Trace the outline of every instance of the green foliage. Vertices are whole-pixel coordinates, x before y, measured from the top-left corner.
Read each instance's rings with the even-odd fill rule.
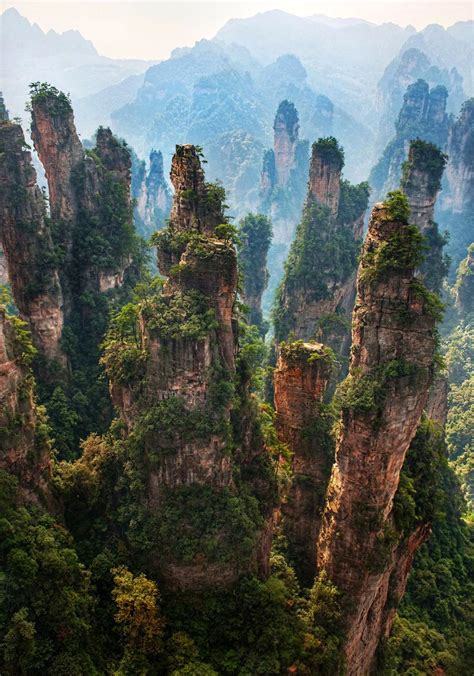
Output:
[[[187,338],[199,339],[206,336],[218,326],[214,309],[210,307],[208,298],[198,290],[182,291],[178,290],[171,296],[164,296],[158,295],[149,300],[147,304],[143,306],[142,312],[149,329],[158,333],[162,339]]]
[[[344,165],[344,152],[342,148],[335,137],[329,136],[331,137],[320,138],[313,144],[312,149],[313,154],[322,159],[322,161],[329,164],[338,171],[341,171]]]
[[[389,219],[399,221],[404,224],[408,223],[410,213],[410,209],[407,196],[400,190],[394,190],[396,191],[389,192],[384,202],[384,205],[387,210],[387,215]]]
[[[448,157],[435,145],[417,138],[416,140],[411,141],[409,154],[411,155],[411,160],[405,162],[402,166],[402,177],[401,184],[403,189],[417,187],[408,185],[408,181],[413,177],[410,173],[411,169],[428,174],[428,185],[430,190],[433,194],[441,188],[441,178],[445,167],[447,163]]]
[[[279,341],[286,340],[293,325],[295,315],[300,309],[297,305],[298,294],[304,292],[307,302],[315,302],[329,298],[331,294],[330,288],[335,284],[344,282],[356,268],[358,249],[358,245],[350,228],[333,226],[329,208],[309,198],[304,208],[302,219],[298,226],[285,266],[284,277],[278,289],[274,308],[272,313],[275,329],[275,338]]]
[[[370,192],[370,187],[368,182],[363,182],[357,185],[353,185],[349,181],[342,179],[340,183],[340,195],[338,213],[337,219],[340,224],[353,224],[357,219],[361,218],[367,209]]]
[[[44,101],[54,105],[54,110],[56,114],[65,115],[69,115],[72,111],[71,100],[69,96],[58,90],[58,89],[46,82],[34,82],[29,85],[30,91],[30,103],[32,104]]]
[[[27,323],[22,320],[18,317],[14,315],[8,315],[8,320],[14,332],[14,345],[17,355],[17,359],[19,363],[25,366],[30,366],[37,352],[36,348],[32,345],[31,335],[27,327]]]
[[[93,661],[95,651],[91,639],[93,600],[88,573],[78,559],[71,539],[66,530],[38,508],[21,506],[16,495],[18,486],[16,480],[5,472],[0,471],[0,484],[1,517],[0,524],[0,563],[2,587],[2,612],[0,616],[0,633],[3,638],[0,651],[0,669],[6,674],[69,673],[61,670],[61,664],[74,659],[76,673],[96,673]]]

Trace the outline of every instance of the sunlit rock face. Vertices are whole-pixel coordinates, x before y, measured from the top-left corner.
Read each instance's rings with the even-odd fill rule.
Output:
[[[342,414],[336,446],[336,461],[332,472],[318,548],[318,566],[343,592],[348,602],[345,624],[345,650],[348,674],[367,674],[370,670],[379,640],[386,629],[385,616],[391,567],[400,578],[396,586],[403,588],[413,552],[423,537],[422,533],[413,534],[412,546],[398,554],[399,538],[393,524],[392,508],[405,455],[415,434],[428,398],[432,377],[435,342],[435,322],[428,307],[416,291],[414,281],[416,258],[409,255],[383,269],[379,268],[385,247],[404,242],[408,252],[414,243],[410,243],[413,231],[405,222],[394,217],[385,204],[377,204],[373,210],[360,264],[352,329],[352,353],[349,377],[342,386]]]

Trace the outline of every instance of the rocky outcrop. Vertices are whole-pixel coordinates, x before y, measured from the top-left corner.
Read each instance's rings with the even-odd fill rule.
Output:
[[[274,243],[287,245],[293,234],[294,226],[303,204],[308,162],[308,143],[299,139],[299,122],[298,113],[293,103],[283,100],[278,107],[274,123],[274,144],[273,149],[265,151],[263,161],[260,183],[260,202],[258,210],[271,218],[274,231]]]
[[[152,150],[149,157],[149,168],[146,174],[144,166],[139,179],[139,185],[135,191],[137,202],[136,210],[138,214],[139,233],[148,237],[155,231],[163,228],[171,210],[172,199],[170,190],[164,176],[163,165],[163,157],[161,151]]]
[[[292,465],[293,479],[282,507],[284,532],[288,542],[289,555],[299,577],[306,586],[311,585],[316,572],[316,550],[326,490],[333,458],[333,448],[330,440],[328,416],[322,403],[331,372],[332,362],[330,354],[322,344],[298,342],[284,343],[279,348],[276,368],[274,372],[274,393],[276,416],[276,427],[279,439],[288,446],[293,455]]]
[[[50,478],[51,471],[50,448],[45,431],[46,424],[36,406],[34,398],[34,383],[29,365],[31,358],[31,349],[25,323],[15,317],[7,317],[4,309],[0,307],[0,468],[16,476],[19,480],[21,497],[26,502],[40,502],[46,504],[51,504]]]
[[[432,291],[440,293],[442,282],[447,273],[448,267],[443,255],[442,250],[445,243],[444,238],[440,235],[437,224],[433,221],[433,216],[438,192],[441,187],[441,177],[448,158],[433,144],[418,140],[410,142],[407,162],[403,165],[403,172],[400,186],[408,198],[410,209],[410,222],[418,227],[427,242],[427,252],[420,270],[426,286]]]
[[[127,340],[112,327],[104,359],[111,384],[112,397],[126,426],[130,447],[141,449],[130,462],[140,463],[145,474],[142,499],[149,518],[158,519],[161,533],[172,527],[170,521],[179,509],[181,536],[193,551],[183,554],[182,538],[173,543],[157,538],[150,560],[165,585],[173,589],[199,590],[229,586],[244,572],[268,569],[272,506],[268,499],[268,474],[261,475],[267,463],[261,438],[256,430],[253,408],[247,392],[245,368],[237,371],[237,325],[234,315],[238,276],[236,251],[225,229],[215,227],[226,223],[222,208],[223,193],[212,184],[206,184],[197,151],[192,145],[177,146],[170,175],[176,191],[169,225],[155,237],[160,268],[168,277],[163,289],[137,307],[137,327]],[[246,498],[249,484],[260,505],[256,512]],[[219,505],[219,514],[206,522],[215,505]],[[183,500],[191,500],[195,513],[188,511]],[[233,395],[238,391],[239,404]]]
[[[313,149],[309,173],[309,191],[313,198],[319,203],[329,208],[331,217],[337,216],[339,206],[341,173],[344,162],[344,157],[342,151],[333,143],[333,139],[330,137],[327,139],[320,139],[317,143],[313,144]]]
[[[350,316],[355,296],[355,276],[358,252],[369,191],[367,183],[354,186],[340,178],[344,159],[343,152],[335,139],[330,137],[313,144],[309,178],[308,194],[299,225],[287,260],[284,278],[277,298],[274,316],[275,322],[275,335],[278,340],[286,340],[291,334],[294,338],[306,340],[315,338],[342,353],[348,350]]]
[[[14,298],[21,316],[29,325],[35,347],[48,361],[54,360],[65,366],[65,359],[60,343],[64,320],[63,313],[63,298],[58,275],[58,260],[52,239],[43,196],[36,183],[36,175],[21,127],[13,122],[0,122],[0,207],[1,221],[0,238],[7,265]],[[48,377],[47,368],[43,376]]]
[[[242,301],[249,309],[248,320],[249,324],[258,326],[263,336],[266,332],[266,327],[263,320],[261,303],[263,294],[268,284],[269,274],[267,267],[267,256],[272,236],[272,226],[268,218],[260,214],[249,213],[240,223],[238,253],[239,270],[243,276],[243,287],[241,293]]]
[[[435,343],[435,322],[429,301],[415,279],[415,270],[419,256],[420,241],[413,226],[407,225],[407,209],[400,210],[397,199],[374,206],[363,251],[358,277],[356,303],[353,316],[351,364],[349,378],[341,385],[340,396],[342,414],[336,446],[336,462],[333,468],[318,548],[318,566],[343,593],[346,600],[344,647],[348,674],[367,674],[370,670],[379,640],[385,629],[383,608],[394,600],[389,597],[390,562],[394,560],[399,540],[393,521],[393,503],[406,453],[414,436],[427,401],[432,378]],[[412,557],[410,553],[404,560],[406,568]]]
[[[439,85],[431,89],[426,81],[420,79],[407,87],[395,127],[395,136],[387,145],[380,159],[371,172],[369,182],[373,190],[373,196],[374,200],[381,199],[388,191],[396,189],[399,184],[402,172],[402,166],[408,154],[409,143],[416,138],[436,145],[439,149],[444,149],[448,138],[449,120],[446,110],[448,92],[445,86]]]

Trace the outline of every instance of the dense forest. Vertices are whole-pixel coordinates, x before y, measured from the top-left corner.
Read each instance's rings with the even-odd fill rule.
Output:
[[[465,100],[458,118],[445,114],[447,93],[419,79],[405,91],[395,131],[367,182],[354,183],[343,176],[348,153],[333,134],[316,138],[311,146],[300,138],[296,106],[284,97],[275,110],[273,149],[264,151],[258,200],[234,225],[222,182],[206,180],[204,148],[190,143],[175,145],[168,188],[161,151],[151,151],[149,169],[126,142],[104,126],[84,143],[78,135],[70,96],[44,81],[30,84],[30,131],[0,103],[0,243],[5,264],[0,301],[0,672],[10,675],[168,674],[176,676],[311,674],[468,676],[474,669],[474,461],[473,457],[474,247],[472,240],[474,104]],[[37,167],[44,169],[48,189],[41,189]]]

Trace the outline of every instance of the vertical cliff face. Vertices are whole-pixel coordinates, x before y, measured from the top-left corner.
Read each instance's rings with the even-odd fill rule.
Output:
[[[163,228],[171,210],[172,200],[170,191],[164,176],[163,165],[163,157],[161,151],[152,150],[150,154],[148,174],[146,173],[144,161],[138,168],[135,179],[138,184],[134,189],[132,185],[132,194],[137,198],[138,225],[139,232],[145,236],[149,236],[155,231]]]
[[[349,674],[366,674],[370,668],[380,636],[384,630],[384,608],[388,602],[391,562],[400,541],[393,523],[393,504],[405,455],[417,429],[427,399],[432,377],[435,342],[435,321],[431,298],[415,278],[415,271],[420,261],[421,237],[416,227],[407,225],[408,206],[400,193],[373,209],[358,276],[356,305],[353,316],[351,365],[349,377],[341,386],[340,396],[342,414],[336,448],[336,460],[329,485],[326,508],[318,548],[318,565],[340,589],[348,600],[345,618],[345,651]],[[412,557],[411,553],[406,561],[407,567]]]
[[[399,185],[403,164],[406,158],[410,142],[414,139],[419,139],[432,143],[442,149],[446,147],[449,125],[449,120],[446,110],[446,105],[448,94],[446,87],[439,85],[431,89],[426,81],[420,79],[407,87],[397,121],[395,125],[395,134],[393,138],[387,145],[380,159],[370,174],[369,182],[374,191],[374,198],[379,199],[388,191],[393,190]]]
[[[303,205],[308,162],[308,142],[299,139],[299,122],[298,113],[293,103],[285,100],[279,104],[274,123],[274,145],[273,149],[265,151],[260,181],[260,202],[258,210],[272,219],[274,233],[274,243],[287,245],[293,234],[294,226]]]
[[[451,208],[453,212],[460,213],[464,212],[467,208],[471,208],[474,201],[474,162],[472,158],[474,143],[474,99],[469,99],[463,104],[460,115],[450,129],[447,147],[447,153],[450,159],[446,172],[448,185],[448,190],[444,201],[444,208]]]
[[[322,403],[331,372],[332,362],[330,354],[322,344],[298,342],[281,344],[278,353],[277,364],[274,374],[274,391],[277,432],[280,440],[287,445],[293,454],[293,480],[282,507],[284,532],[287,538],[290,558],[301,580],[308,586],[312,583],[316,570],[316,550],[326,489],[333,459],[332,447],[329,434],[330,423]]]
[[[141,490],[147,519],[156,519],[161,525],[148,556],[164,582],[172,588],[194,590],[229,586],[243,572],[266,568],[268,564],[271,506],[268,500],[269,483],[258,478],[267,462],[242,374],[236,370],[237,342],[236,323],[233,312],[237,286],[237,259],[235,250],[225,231],[215,226],[226,222],[221,203],[222,193],[205,181],[198,154],[193,146],[177,146],[171,173],[175,194],[169,227],[159,232],[154,239],[158,247],[160,268],[169,276],[163,288],[136,308],[136,328],[127,338],[113,326],[104,360],[110,380],[113,399],[128,429],[128,445],[140,450],[131,463],[141,463],[147,475]],[[249,498],[249,485],[258,498]],[[179,518],[179,536],[174,518]]]
[[[474,99],[468,99],[462,106],[460,115],[451,126],[446,150],[449,159],[446,171],[446,181],[441,195],[440,214],[440,220],[447,228],[450,234],[450,240],[447,248],[452,260],[452,269],[455,270],[465,254],[466,249],[472,241],[472,224],[474,215]]]
[[[328,140],[320,139],[317,143],[313,145],[313,149],[309,174],[309,191],[313,198],[320,204],[326,207],[330,210],[330,214],[333,218],[337,215],[339,205],[341,173],[344,162],[343,153],[335,146],[330,136]]]
[[[17,476],[20,482],[22,499],[28,502],[50,502],[50,489],[49,482],[51,474],[50,450],[45,431],[46,425],[39,415],[34,399],[32,375],[29,366],[32,354],[32,350],[25,324],[16,317],[7,317],[3,308],[0,309],[0,468]]]
[[[297,157],[297,150],[299,131],[299,124],[298,115],[294,105],[286,100],[280,103],[277,111],[273,127],[274,131],[274,143],[275,171],[276,185],[283,187],[287,186],[291,173],[295,166]]]
[[[8,121],[9,117],[8,115],[8,111],[6,108],[2,92],[0,90],[0,122],[3,122]]]
[[[46,214],[44,198],[36,183],[36,173],[32,165],[30,152],[27,150],[21,126],[5,121],[0,123],[0,208],[1,220],[0,239],[5,256],[14,298],[22,318],[29,323],[35,348],[48,360],[55,360],[64,365],[65,361],[60,344],[63,322],[63,299],[58,274],[58,262],[51,236],[49,223]]]
[[[348,349],[349,319],[355,295],[355,275],[364,215],[367,207],[369,190],[367,184],[354,185],[340,179],[344,158],[343,152],[335,139],[331,137],[313,144],[308,194],[299,225],[286,263],[284,276],[278,295],[274,312],[276,340],[285,340],[291,333],[295,338],[306,340],[315,337],[323,342],[328,343],[339,352]]]
[[[403,166],[401,188],[407,196],[410,208],[410,222],[419,227],[420,231],[427,240],[427,253],[420,270],[426,285],[431,291],[440,292],[443,278],[447,273],[448,266],[443,256],[442,249],[445,243],[444,238],[440,236],[437,225],[434,221],[433,217],[437,195],[441,185],[441,179],[447,158],[437,147],[432,144],[419,140],[410,142],[407,162]]]
[[[474,243],[468,247],[467,256],[461,263],[458,269],[457,278],[455,288],[455,293],[456,305],[461,314],[466,318],[474,312]]]
[[[60,226],[60,235],[67,257],[71,248],[72,225],[77,219],[78,202],[73,183],[73,175],[84,156],[83,148],[75,128],[73,111],[69,99],[62,93],[41,88],[33,90],[31,113],[32,117],[31,132],[34,145],[45,170],[48,183],[51,219]]]
[[[243,276],[242,302],[249,308],[248,322],[259,327],[262,335],[267,331],[263,320],[261,303],[263,293],[267,287],[269,275],[267,268],[267,256],[272,236],[272,227],[269,219],[262,215],[250,213],[241,221],[239,231],[239,269]]]

